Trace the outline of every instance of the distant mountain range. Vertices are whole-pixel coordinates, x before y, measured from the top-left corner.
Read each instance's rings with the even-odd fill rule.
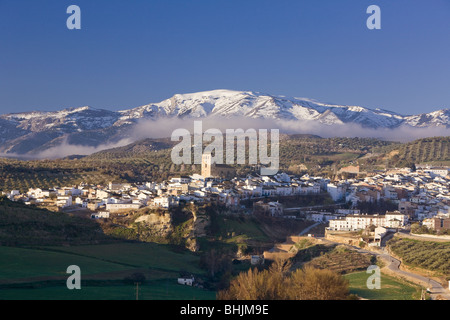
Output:
[[[377,129],[392,129],[401,127],[418,128],[450,128],[450,110],[446,109],[417,115],[401,115],[387,110],[371,109],[359,106],[347,106],[323,103],[308,98],[295,98],[243,91],[215,90],[188,94],[177,94],[164,101],[122,111],[111,111],[87,107],[73,108],[52,112],[30,112],[6,114],[0,116],[0,152],[4,155],[17,155],[32,156],[61,145],[80,145],[93,147],[113,145],[125,139],[132,139],[135,126],[142,120],[155,120],[175,118],[182,119],[217,117],[247,119],[261,119],[315,122],[324,125],[338,125],[357,124],[364,128]]]

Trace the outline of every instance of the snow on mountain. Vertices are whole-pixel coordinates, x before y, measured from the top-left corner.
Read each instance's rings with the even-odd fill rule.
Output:
[[[120,111],[121,115],[119,122],[129,123],[133,119],[149,118],[154,119],[161,117],[179,117],[200,118],[209,116],[240,117],[286,120],[306,120],[317,121],[324,124],[333,124],[356,123],[364,127],[375,128],[394,128],[404,124],[415,126],[414,118],[401,115],[394,112],[378,109],[370,109],[358,106],[347,106],[322,103],[315,100],[304,98],[291,98],[251,92],[226,90],[215,90],[189,94],[178,94],[159,103],[155,103],[128,110]],[[449,124],[448,118],[439,117],[431,114],[421,116],[416,122],[423,126],[442,124]]]
[[[410,116],[405,117],[405,123],[413,127],[428,127],[432,126],[439,127],[449,127],[450,123],[450,109],[443,109],[426,114],[422,114]]]
[[[76,144],[85,144],[94,145],[114,142],[119,140],[136,124],[142,119],[180,118],[233,117],[257,119],[267,119],[316,122],[325,125],[334,125],[357,124],[365,128],[377,129],[384,128],[396,128],[404,126],[415,128],[441,127],[450,128],[450,110],[446,109],[424,114],[406,116],[385,110],[367,108],[359,106],[349,106],[324,103],[312,99],[281,96],[246,91],[214,90],[187,94],[177,94],[163,101],[121,111],[110,111],[88,107],[72,108],[50,112],[28,112],[0,115],[1,152],[13,152],[26,153],[35,149],[53,145],[63,140]]]
[[[25,130],[29,130],[34,132],[45,131],[51,129],[61,130],[66,132],[104,128],[111,126],[118,120],[119,115],[115,112],[87,107],[81,107],[79,108],[73,108],[52,112],[33,112],[9,114],[0,116],[0,119],[8,120],[17,123],[17,127]]]

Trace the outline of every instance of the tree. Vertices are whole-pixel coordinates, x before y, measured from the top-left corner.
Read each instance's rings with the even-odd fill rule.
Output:
[[[349,297],[348,281],[340,275],[330,270],[321,270],[310,267],[296,270],[291,277],[291,284],[289,287],[289,298],[295,300],[343,300]]]
[[[289,273],[291,266],[292,268],[292,263],[289,259],[277,258],[272,262],[272,263],[269,269],[269,271],[272,275],[276,275],[285,276]]]
[[[219,250],[212,248],[204,254],[201,258],[201,265],[207,269],[211,278],[215,277],[217,273],[221,272],[225,272],[231,268],[231,253],[226,250]]]
[[[255,269],[240,273],[237,277],[230,282],[230,286],[227,290],[223,290],[218,292],[217,298],[221,300],[341,300],[349,298],[348,281],[340,275],[329,270],[321,270],[308,267],[301,269],[289,274],[286,270],[287,263],[281,261],[273,263],[269,270],[259,271]]]

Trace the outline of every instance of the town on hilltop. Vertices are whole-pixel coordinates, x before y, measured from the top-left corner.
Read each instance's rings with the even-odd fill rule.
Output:
[[[389,231],[408,230],[413,222],[432,233],[448,233],[450,229],[450,181],[449,168],[420,167],[415,170],[408,168],[402,168],[366,173],[364,178],[358,176],[358,172],[351,168],[352,174],[344,179],[332,181],[328,178],[318,177],[289,175],[282,172],[272,176],[249,175],[244,177],[236,177],[231,167],[221,167],[204,160],[201,174],[194,174],[190,176],[177,176],[161,183],[151,182],[133,183],[115,183],[111,182],[107,185],[92,185],[84,183],[75,186],[57,187],[47,190],[39,188],[30,188],[25,194],[15,190],[3,194],[11,200],[23,202],[28,205],[42,206],[66,212],[83,212],[92,219],[107,219],[112,214],[117,214],[145,207],[167,209],[185,203],[216,203],[225,206],[232,212],[251,214],[257,213],[282,218],[295,219],[300,217],[320,223],[328,223],[327,232],[358,231],[373,228],[374,236],[371,245],[379,245],[381,237]],[[326,195],[333,200],[329,204],[308,207],[287,205],[282,200],[286,198],[294,199],[301,195]],[[396,206],[396,210],[362,214],[357,205],[364,204],[375,204],[381,201],[387,201]]]

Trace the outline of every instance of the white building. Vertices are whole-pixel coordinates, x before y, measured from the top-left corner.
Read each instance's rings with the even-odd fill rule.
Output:
[[[449,168],[441,167],[443,168],[439,167],[438,168],[434,168],[423,170],[426,172],[431,173],[429,174],[433,177],[437,176],[446,177],[448,174],[449,176]]]
[[[91,219],[106,219],[110,217],[110,213],[108,212],[97,212],[92,214],[91,215]]]
[[[193,276],[189,277],[183,278],[178,278],[178,284],[184,285],[193,286],[195,280]]]
[[[370,226],[390,228],[403,228],[408,222],[408,216],[397,212],[388,212],[384,215],[377,215],[379,214],[369,215],[365,214],[349,215],[342,219],[330,220],[329,229],[337,231],[356,231],[363,230]]]
[[[106,210],[110,212],[114,212],[124,210],[136,210],[138,209],[143,205],[139,203],[107,203],[106,206]]]
[[[58,196],[57,198],[56,205],[59,207],[65,208],[66,207],[72,206],[72,196],[68,195],[66,196]]]
[[[186,177],[182,176],[180,177],[175,177],[171,178],[170,182],[173,183],[178,183],[182,184],[189,183],[191,179],[190,177]]]
[[[162,197],[157,197],[153,199],[153,205],[157,207],[164,208],[170,208],[170,207],[178,205],[178,202],[175,197],[169,196],[160,196]]]
[[[330,195],[333,200],[333,201],[337,202],[343,199],[345,195],[345,191],[343,187],[340,185],[328,184],[327,187],[327,191]]]
[[[317,222],[326,223],[332,220],[338,219],[341,216],[337,214],[333,214],[329,212],[316,212],[312,211],[314,212],[307,212],[307,219],[313,221]]]

